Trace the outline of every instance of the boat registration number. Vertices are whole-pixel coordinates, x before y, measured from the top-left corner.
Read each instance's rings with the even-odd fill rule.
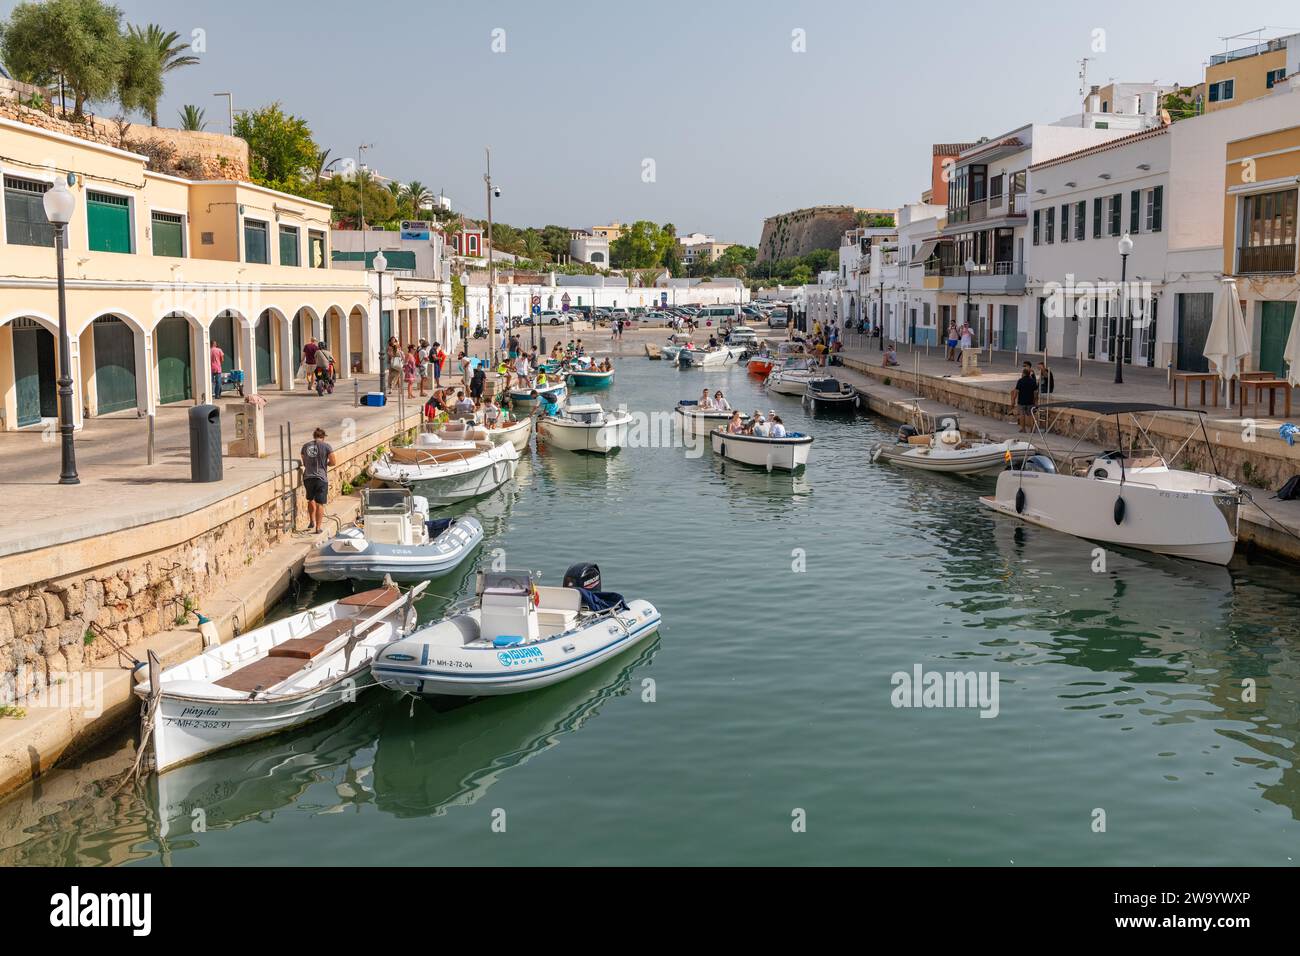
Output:
[[[229,720],[214,720],[179,718],[165,718],[164,723],[169,726],[187,729],[212,729],[227,730],[233,725]]]

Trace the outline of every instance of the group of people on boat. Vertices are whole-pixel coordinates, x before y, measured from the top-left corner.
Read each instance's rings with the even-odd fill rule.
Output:
[[[515,420],[509,393],[504,390],[496,399],[486,399],[463,388],[434,389],[424,404],[424,420],[429,423],[442,424],[453,419],[470,419],[489,428],[502,426]]]
[[[746,435],[768,438],[782,438],[787,437],[787,431],[781,418],[774,410],[770,410],[766,418],[757,408],[747,422],[738,409],[733,411],[732,415],[727,424],[726,428],[727,434]]]

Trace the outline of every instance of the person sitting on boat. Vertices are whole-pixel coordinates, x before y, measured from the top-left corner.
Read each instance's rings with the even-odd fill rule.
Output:
[[[490,428],[495,427],[501,419],[501,410],[497,404],[493,401],[489,401],[484,404],[482,411],[482,416],[483,424]]]
[[[895,348],[891,342],[885,352],[882,362],[882,367],[896,367],[900,365]]]
[[[780,417],[773,414],[771,424],[768,433],[768,437],[777,439],[786,437],[786,429]]]
[[[603,362],[601,367],[601,371],[608,372],[613,371],[612,362],[609,357],[606,357]]]
[[[697,407],[701,410],[707,411],[715,409],[707,388],[704,388],[700,398],[697,402]]]
[[[710,334],[708,345],[708,349],[712,350],[719,348],[719,343],[716,337],[712,334]]]
[[[714,409],[721,411],[728,411],[732,408],[720,389],[714,393],[712,403]]]
[[[769,424],[763,415],[760,410],[755,410],[751,419],[751,423],[749,433],[758,437],[768,437],[770,428]]]
[[[472,398],[468,397],[463,390],[457,390],[457,400],[453,409],[454,413],[459,417],[473,417],[475,409],[475,404]]]
[[[548,383],[548,379],[545,372],[539,372],[535,384],[540,387],[545,387]]]
[[[739,409],[733,411],[732,415],[727,424],[726,430],[728,434],[745,434],[745,426]]]

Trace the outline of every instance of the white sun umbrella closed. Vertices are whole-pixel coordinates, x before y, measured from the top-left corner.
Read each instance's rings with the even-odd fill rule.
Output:
[[[1284,350],[1283,357],[1287,364],[1286,379],[1291,386],[1300,385],[1300,322],[1293,318],[1286,345]]]
[[[1251,347],[1243,314],[1241,310],[1235,280],[1223,279],[1203,354],[1214,366],[1222,381],[1226,383],[1237,377],[1242,370],[1242,359],[1250,354]]]

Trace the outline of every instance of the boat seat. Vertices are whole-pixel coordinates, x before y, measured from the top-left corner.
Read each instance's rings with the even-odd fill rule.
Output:
[[[332,621],[304,636],[287,640],[272,647],[268,653],[269,657],[288,657],[303,660],[310,660],[322,652],[328,644],[337,638],[348,633],[358,618],[346,618]]]
[[[400,596],[400,590],[396,587],[389,587],[369,590],[350,595],[339,600],[338,604],[349,607],[378,608],[396,601]]]
[[[216,685],[232,690],[251,693],[259,688],[267,689],[281,683],[302,669],[305,663],[302,659],[287,657],[265,657],[257,660],[216,681]]]
[[[538,586],[539,604],[538,608],[539,612],[546,611],[572,611],[576,613],[581,609],[581,593],[575,588],[547,586]]]
[[[576,626],[579,612],[568,610],[561,610],[538,608],[537,615],[539,626],[546,628],[553,628],[557,633],[566,631]]]

